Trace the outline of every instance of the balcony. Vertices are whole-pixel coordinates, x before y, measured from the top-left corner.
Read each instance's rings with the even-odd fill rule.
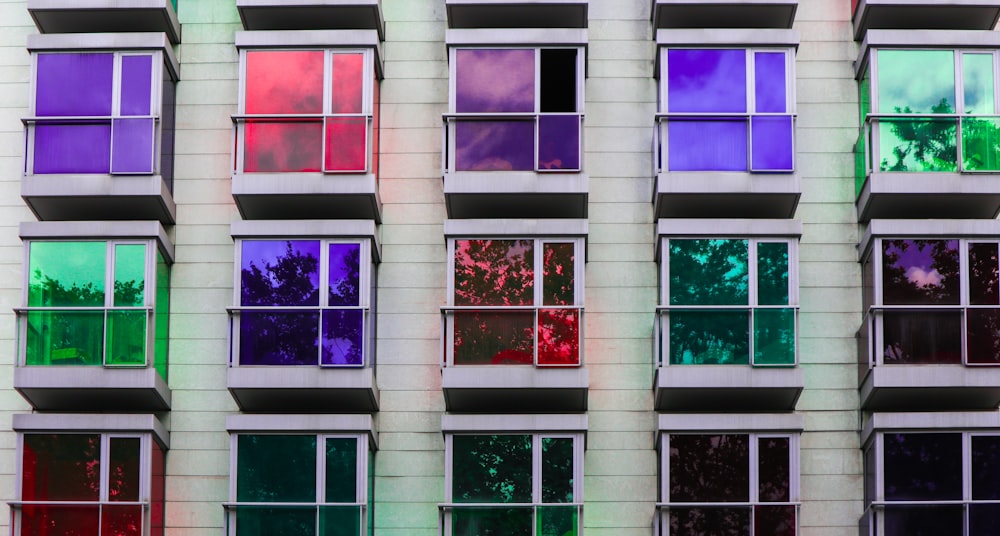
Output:
[[[27,8],[40,32],[47,33],[147,32],[162,32],[167,34],[172,44],[179,44],[181,36],[181,28],[177,16],[177,0],[28,0]]]
[[[798,0],[653,0],[652,17],[654,28],[791,28],[798,5]]]
[[[586,28],[588,24],[588,0],[446,0],[448,28]]]
[[[385,31],[385,23],[380,0],[237,0],[237,6],[244,29],[249,30],[377,30],[380,39],[384,39]]]
[[[873,29],[912,29],[916,30],[937,29],[972,30],[992,30],[1000,19],[1000,3],[996,0],[852,0],[853,25],[856,40],[863,40],[867,31]]]

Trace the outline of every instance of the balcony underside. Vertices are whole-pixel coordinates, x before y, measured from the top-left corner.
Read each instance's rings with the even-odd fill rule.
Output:
[[[791,28],[799,0],[654,0],[652,20],[655,28]]]
[[[588,176],[580,173],[559,173],[547,174],[528,172],[505,173],[501,172],[454,172],[444,174],[444,191],[449,218],[457,219],[474,218],[586,218],[588,209]]]
[[[718,365],[679,365],[658,368],[654,385],[656,411],[793,411],[804,386],[803,374],[801,368],[753,368],[746,366]]]
[[[861,409],[874,411],[969,410],[983,410],[996,409],[1000,403],[1000,367],[969,367],[961,365],[886,365],[872,368],[860,383]]]
[[[180,42],[181,32],[179,21],[170,0],[133,0],[126,2],[119,0],[29,0],[27,8],[41,33],[87,33],[110,32],[165,32],[172,43],[176,44]]]
[[[447,17],[449,28],[586,28],[588,24],[588,0],[521,0],[514,2],[507,0],[446,0]]]
[[[664,172],[657,175],[654,203],[656,218],[793,218],[801,193],[799,174],[761,174],[722,172]]]
[[[966,30],[992,30],[1000,18],[1000,1],[994,0],[858,0],[853,17],[855,40],[862,40],[868,29],[943,29]]]
[[[442,385],[447,410],[455,412],[500,413],[550,413],[587,411],[589,378],[586,368],[537,368],[526,366],[470,366],[446,367],[442,372]]]
[[[245,219],[365,219],[381,221],[381,202],[375,178],[373,174],[355,175],[327,175],[316,173],[290,173],[286,174],[234,174],[232,180],[232,195],[241,214]]]
[[[14,387],[36,410],[49,411],[165,411],[170,409],[171,393],[162,377],[153,368],[117,369],[83,366],[33,366],[14,368]]]
[[[22,179],[21,196],[40,221],[93,220],[156,220],[166,224],[174,224],[176,208],[172,194],[160,175],[140,176],[106,175],[33,175]]]
[[[237,7],[245,30],[327,30],[356,29],[377,30],[380,39],[384,39],[384,21],[379,0],[237,0]]]
[[[228,370],[227,387],[241,410],[250,412],[337,413],[369,413],[378,411],[378,393],[373,368],[331,368],[263,366],[259,367],[233,367]]]
[[[995,218],[1000,211],[1000,177],[996,174],[969,174],[930,172],[926,173],[908,173],[876,172],[868,177],[856,201],[859,221],[866,222],[873,219],[952,218]]]

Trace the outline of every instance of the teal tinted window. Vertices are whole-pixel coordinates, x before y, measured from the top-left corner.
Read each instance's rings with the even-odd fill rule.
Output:
[[[746,305],[748,301],[748,240],[698,239],[689,240],[671,240],[669,249],[670,305]]]
[[[954,113],[956,109],[955,97],[956,93],[954,52],[950,50],[877,50],[879,113]]]
[[[238,439],[237,466],[237,502],[316,502],[316,437],[308,435],[240,435]]]
[[[528,435],[458,435],[453,437],[453,502],[488,503],[530,503],[532,498],[532,437]]]

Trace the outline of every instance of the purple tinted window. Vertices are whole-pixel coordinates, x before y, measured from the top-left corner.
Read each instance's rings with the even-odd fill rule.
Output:
[[[899,305],[912,304],[959,304],[959,253],[957,240],[883,240],[883,300],[885,304]]]
[[[150,115],[152,73],[152,55],[124,55],[122,59],[121,90],[121,115]]]
[[[787,102],[785,54],[781,52],[754,52],[755,80],[755,112],[760,113],[787,113]]]
[[[969,247],[969,297],[971,305],[1000,305],[1000,289],[997,284],[1000,280],[1000,270],[998,270],[998,243],[971,243]]]
[[[962,496],[962,436],[958,433],[899,433],[884,435],[884,487],[885,499],[891,501],[961,500]],[[953,532],[944,531],[937,534],[953,534]]]
[[[320,242],[313,240],[248,240],[242,242],[241,289],[241,304],[245,306],[319,306],[319,274]]]
[[[692,49],[673,49],[668,51],[667,67],[668,71],[668,111],[701,113],[712,112],[731,112],[742,113],[746,112],[747,91],[746,54],[744,50]]]
[[[112,173],[151,173],[153,169],[154,119],[113,119],[112,140],[113,140],[111,169]]]
[[[540,115],[539,120],[539,141],[538,168],[545,170],[576,170],[580,168],[580,117],[575,115]]]
[[[788,116],[753,116],[751,120],[752,152],[751,157],[752,170],[772,170],[789,171],[793,169],[792,157],[793,153],[792,145],[793,137],[792,118]]]
[[[534,171],[534,121],[461,121],[456,124],[456,169],[460,171]]]
[[[461,49],[456,52],[456,113],[535,112],[535,49]]]
[[[747,167],[747,124],[744,119],[732,120],[718,119],[720,120],[671,120],[668,124],[668,138],[669,170],[674,171],[745,171]]]
[[[239,365],[316,365],[318,357],[317,347],[318,343],[319,311],[243,311],[240,315],[240,342]]]
[[[1000,436],[975,436],[971,438],[972,454],[971,463],[972,485],[972,499],[977,500],[1000,500]]]
[[[964,513],[962,505],[950,505],[948,506],[886,506],[884,512],[884,532],[884,536],[916,536],[959,535],[963,534],[963,525]]]
[[[356,243],[335,243],[329,245],[329,291],[328,302],[330,306],[356,306],[360,304],[360,245]]]
[[[114,55],[110,53],[93,53],[65,54],[38,54],[35,103],[36,115],[41,116],[110,116],[112,111],[112,98]]]
[[[361,309],[346,309],[342,310],[324,310],[322,314],[322,365],[359,365],[363,364],[362,349],[364,314]]]
[[[87,123],[85,124],[38,124],[35,128],[33,166],[33,173],[38,174],[77,173],[108,173],[110,165],[111,127],[110,123]]]

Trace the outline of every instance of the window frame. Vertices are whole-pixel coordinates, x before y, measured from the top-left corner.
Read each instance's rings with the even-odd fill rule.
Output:
[[[478,367],[495,365],[474,364],[466,365],[455,363],[455,314],[464,310],[469,312],[484,311],[492,311],[505,312],[521,310],[533,312],[533,354],[531,366],[535,368],[578,368],[584,366],[584,289],[585,241],[584,237],[540,235],[536,236],[483,236],[475,235],[465,236],[458,234],[447,237],[448,269],[447,291],[448,295],[447,305],[441,309],[444,314],[444,342],[443,367],[474,366]],[[502,241],[531,240],[533,244],[533,268],[534,272],[533,285],[533,304],[524,306],[455,306],[456,242],[465,240]],[[576,310],[577,314],[578,364],[539,364],[539,343],[537,334],[538,330],[539,312],[546,309]],[[574,244],[574,274],[573,278],[574,304],[566,306],[552,305],[547,306],[543,304],[544,278],[544,256],[536,253],[544,250],[545,244]],[[505,367],[518,365],[498,364]]]

